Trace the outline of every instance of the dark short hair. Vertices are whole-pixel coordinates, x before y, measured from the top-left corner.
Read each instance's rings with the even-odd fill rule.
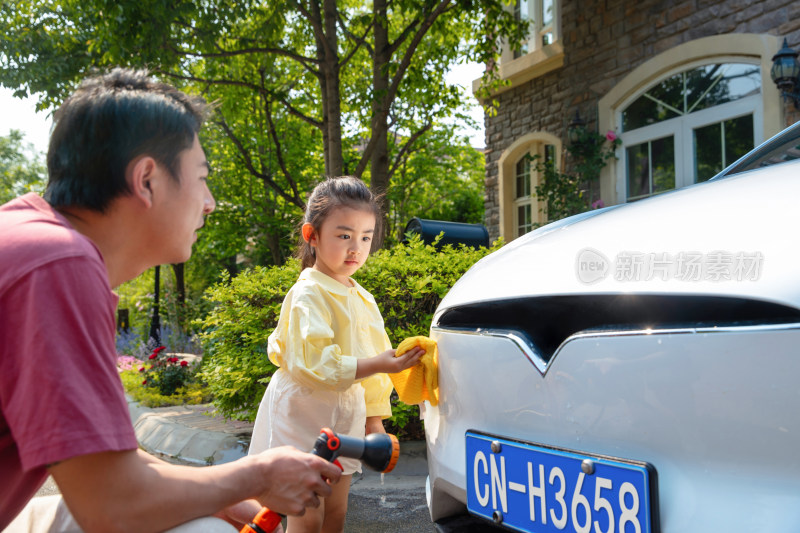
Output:
[[[301,225],[309,222],[317,233],[320,229],[322,224],[334,208],[341,207],[347,207],[370,211],[376,216],[376,234],[380,233],[379,229],[381,218],[380,214],[379,197],[375,196],[361,179],[351,176],[344,176],[340,177],[331,177],[318,184],[310,195]],[[301,231],[298,249],[296,255],[300,260],[303,269],[314,265],[315,259],[313,248],[304,240]]]
[[[151,78],[146,71],[116,68],[105,74],[84,80],[77,89],[54,114],[55,127],[51,135],[47,159],[49,181],[44,198],[54,207],[81,207],[104,212],[112,200],[130,192],[125,173],[128,164],[139,156],[149,155],[166,168],[176,180],[179,161],[178,156],[183,150],[190,148],[206,117],[208,109],[203,98],[190,96],[171,86]]]

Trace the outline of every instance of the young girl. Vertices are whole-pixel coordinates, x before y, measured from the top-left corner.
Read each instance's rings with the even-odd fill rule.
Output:
[[[368,256],[379,218],[378,204],[363,181],[353,177],[330,178],[316,186],[310,197],[302,226],[302,239],[299,253],[303,270],[284,300],[277,326],[268,341],[269,360],[279,367],[272,377],[258,411],[249,453],[257,453],[272,447],[290,444],[302,450],[310,450],[323,427],[328,427],[338,433],[359,437],[384,430],[381,420],[391,415],[390,396],[392,385],[387,373],[399,372],[416,364],[425,352],[418,347],[396,358],[384,328],[384,323],[373,297],[350,277],[363,265]],[[333,486],[333,494],[322,502],[319,508],[308,508],[303,517],[288,517],[287,533],[317,532],[336,533],[343,531],[352,473],[361,471],[360,461],[340,457],[343,474],[340,482]]]

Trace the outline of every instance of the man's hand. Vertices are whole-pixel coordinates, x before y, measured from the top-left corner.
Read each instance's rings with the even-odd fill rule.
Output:
[[[319,507],[321,497],[328,497],[333,492],[326,479],[331,483],[337,483],[341,476],[341,470],[333,464],[315,455],[300,451],[290,446],[284,446],[267,450],[250,458],[256,461],[259,467],[252,475],[262,475],[267,482],[263,490],[255,499],[272,510],[285,515],[303,515],[306,507]]]
[[[244,519],[243,513],[260,506],[266,506],[282,514],[301,515],[308,506],[319,507],[321,498],[331,494],[331,488],[325,478],[337,483],[341,475],[339,468],[319,457],[287,446],[225,464],[201,468],[168,464],[140,450],[91,454],[75,457],[50,466],[49,469],[74,517],[86,532],[130,531],[140,533],[162,531],[199,517],[222,513],[236,521]],[[255,498],[260,505],[240,503]]]

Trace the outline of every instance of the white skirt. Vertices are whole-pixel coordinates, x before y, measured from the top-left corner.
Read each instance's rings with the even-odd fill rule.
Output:
[[[311,451],[321,429],[327,427],[339,434],[361,438],[365,437],[366,409],[363,386],[357,382],[343,392],[327,390],[315,390],[299,384],[285,371],[279,368],[272,377],[260,404],[253,431],[252,438],[248,454],[260,453],[267,449],[285,445],[290,445],[304,451]],[[357,459],[338,457],[345,475],[361,471],[361,462]]]

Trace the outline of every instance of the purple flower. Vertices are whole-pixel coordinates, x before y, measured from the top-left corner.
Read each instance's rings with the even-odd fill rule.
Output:
[[[591,204],[591,208],[594,209],[598,209],[604,207],[604,203],[602,199],[599,199]]]

